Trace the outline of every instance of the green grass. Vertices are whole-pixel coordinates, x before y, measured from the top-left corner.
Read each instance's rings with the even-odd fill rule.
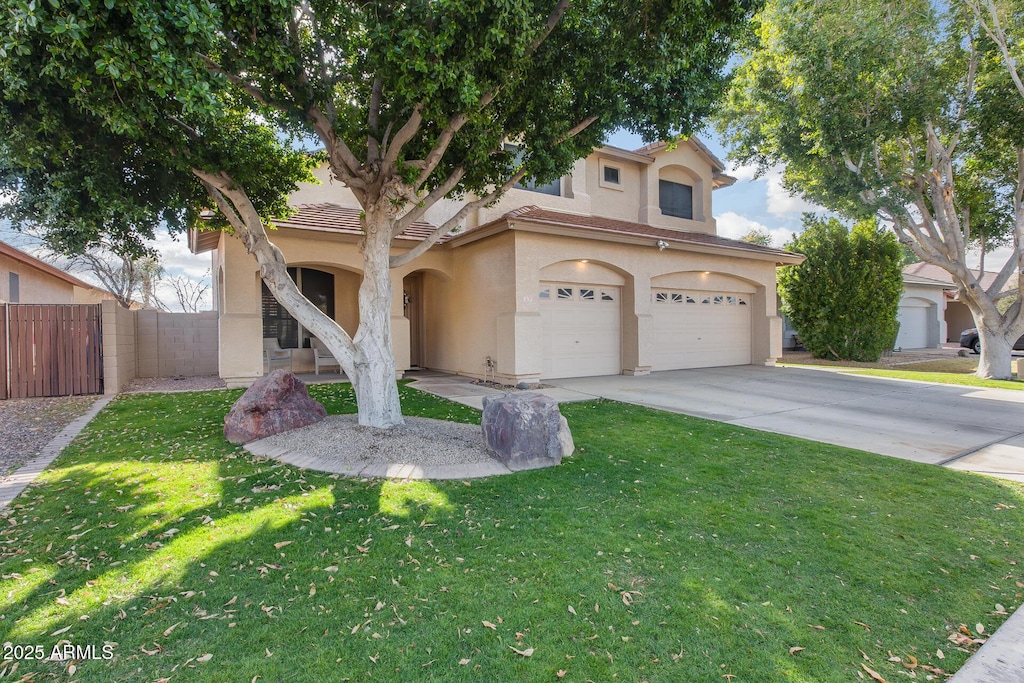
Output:
[[[113,658],[62,664],[21,660],[11,680],[144,681],[552,681],[658,681],[851,681],[867,666],[891,681],[904,679],[895,657],[948,671],[956,670],[969,655],[947,639],[961,625],[993,632],[1022,597],[1024,490],[1011,483],[611,402],[564,405],[578,449],[561,467],[472,482],[405,483],[349,480],[254,459],[222,440],[222,418],[238,392],[124,396],[113,402],[17,502],[0,532],[0,642],[51,647],[64,638],[79,646],[112,644]],[[476,422],[477,412],[402,387],[406,414]],[[348,385],[320,385],[310,391],[333,412],[353,410]],[[14,662],[0,662],[0,673],[12,673]]]
[[[1018,390],[1024,390],[1024,381],[1018,380],[1000,380],[984,379],[971,375],[957,373],[913,370],[857,369],[855,370],[843,371],[847,374],[864,375],[921,381],[984,388],[994,388]]]

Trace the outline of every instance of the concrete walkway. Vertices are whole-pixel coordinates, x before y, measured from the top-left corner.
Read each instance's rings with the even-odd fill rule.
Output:
[[[100,398],[83,414],[70,423],[52,440],[45,446],[39,454],[14,472],[0,483],[0,510],[5,508],[54,461],[61,452],[84,428],[114,396],[105,396]]]

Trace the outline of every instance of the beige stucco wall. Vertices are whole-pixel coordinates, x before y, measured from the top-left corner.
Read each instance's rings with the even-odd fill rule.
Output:
[[[654,154],[654,161],[650,164],[607,151],[598,150],[587,157],[576,161],[570,173],[562,177],[561,197],[522,189],[511,189],[493,205],[470,212],[462,222],[463,229],[469,230],[497,219],[516,209],[530,205],[571,213],[600,216],[676,229],[715,234],[716,225],[712,215],[713,168],[707,158],[690,141],[683,141],[673,150],[663,150]],[[359,207],[353,193],[331,177],[328,167],[324,165],[314,171],[321,184],[302,184],[290,198],[292,204],[331,202],[345,206]],[[694,220],[661,215],[659,207],[658,182],[662,178],[691,185],[694,189]],[[464,200],[442,200],[427,211],[424,219],[434,225],[440,225],[461,210]],[[620,170],[620,184],[617,188],[603,183],[602,163],[613,165]]]
[[[654,163],[644,169],[640,195],[639,222],[660,227],[716,234],[716,223],[712,215],[713,170],[709,162],[691,143],[682,142],[673,151],[666,150],[657,154]],[[662,215],[659,205],[659,182],[660,178],[693,186],[693,220]]]
[[[946,306],[945,316],[946,330],[946,339],[950,342],[959,342],[960,338],[960,333],[965,330],[976,326],[973,316],[967,306],[961,302],[957,301],[949,301]]]
[[[262,334],[263,330],[260,278],[255,258],[246,252],[240,240],[229,235],[222,235],[214,270],[224,274],[219,286],[219,374],[231,386],[246,386],[263,374]],[[282,229],[272,234],[271,238],[282,251],[289,266],[314,268],[335,274],[335,318],[349,334],[353,334],[358,324],[358,308],[357,293],[363,265],[355,237],[333,233]],[[409,368],[409,321],[404,317],[402,280],[409,273],[425,269],[451,278],[451,253],[440,250],[433,250],[407,266],[392,270],[392,333],[398,371]],[[293,352],[293,372],[313,372],[314,363],[311,349],[298,349]]]
[[[13,303],[42,304],[96,303],[76,301],[74,288],[72,284],[0,254],[0,301]],[[9,286],[10,280],[9,273],[18,273],[19,285],[19,299],[16,303],[10,301],[11,294]]]
[[[136,333],[134,312],[124,308],[115,301],[109,300],[101,302],[103,356],[104,394],[116,394],[130,381],[138,376],[137,371]]]

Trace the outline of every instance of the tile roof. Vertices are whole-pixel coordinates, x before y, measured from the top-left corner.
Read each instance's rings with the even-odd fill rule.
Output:
[[[906,265],[903,270],[905,275],[914,275],[947,284],[951,288],[955,287],[950,273],[939,266],[922,262]],[[978,269],[970,270],[976,278],[981,274],[979,282],[982,288],[986,289],[991,286],[997,276],[998,271],[985,271],[982,275]],[[1012,274],[1005,286],[1005,288],[1012,288],[1016,286],[1016,279]]]
[[[904,283],[907,284],[929,286],[936,286],[946,288],[954,287],[949,280],[945,282],[907,272],[908,271],[904,270],[903,279]]]
[[[330,203],[316,203],[295,205],[296,212],[288,218],[274,220],[275,225],[281,228],[324,231],[355,235],[363,235],[360,218],[362,213],[361,209]],[[436,226],[424,221],[416,221],[396,238],[414,241],[422,241],[431,235]]]
[[[793,258],[795,254],[782,250],[758,245],[701,232],[678,230],[607,218],[566,213],[532,206],[527,206],[505,214],[499,221],[525,220],[577,228],[600,233],[659,239],[674,243],[703,245],[775,256]],[[493,221],[487,225],[494,225],[497,221]]]

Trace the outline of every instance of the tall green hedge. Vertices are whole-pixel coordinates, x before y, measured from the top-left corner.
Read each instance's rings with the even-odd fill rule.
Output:
[[[898,331],[897,312],[903,287],[900,248],[895,236],[889,231],[879,228],[873,220],[858,222],[851,230],[834,218],[825,219],[805,214],[803,221],[804,230],[786,246],[788,250],[806,255],[806,259],[801,265],[780,268],[778,280],[783,309],[806,349],[819,358],[873,362],[894,345]]]

